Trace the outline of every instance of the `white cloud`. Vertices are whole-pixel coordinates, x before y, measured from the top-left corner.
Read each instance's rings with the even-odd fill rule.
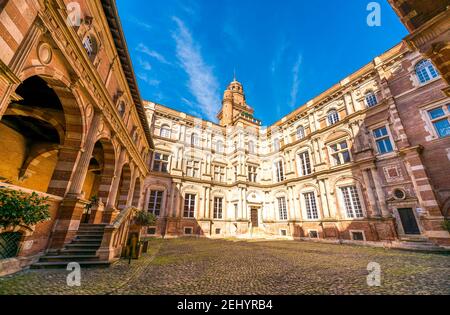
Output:
[[[299,72],[302,61],[302,55],[299,54],[297,59],[292,69],[293,80],[292,81],[292,86],[290,96],[290,107],[293,108],[295,107],[297,100],[300,82],[299,77]]]
[[[141,59],[143,58],[138,57],[138,59],[137,59],[139,64],[144,70],[149,71],[153,68],[152,67],[151,65],[148,61]]]
[[[198,44],[194,42],[190,31],[183,22],[178,17],[172,17],[178,27],[177,31],[173,33],[173,37],[176,43],[176,51],[177,57],[183,69],[189,76],[188,88],[198,103],[202,112],[206,115],[208,119],[215,121],[216,119],[216,114],[220,111],[219,104],[218,88],[219,86],[217,80],[214,75],[211,68],[204,61]]]
[[[271,71],[273,75],[277,70],[282,60],[282,58],[286,51],[288,47],[288,45],[284,39],[283,40],[280,46],[278,46],[278,49],[274,58],[271,65]]]
[[[142,43],[141,43],[137,46],[136,50],[149,56],[164,64],[170,64],[165,58],[164,56],[157,52],[153,50],[152,50]]]
[[[159,80],[149,78],[149,76],[145,73],[138,73],[137,76],[139,79],[143,81],[147,84],[151,86],[159,86],[160,82]]]
[[[129,17],[128,20],[136,25],[141,27],[146,30],[149,31],[153,28],[153,26],[134,17]]]

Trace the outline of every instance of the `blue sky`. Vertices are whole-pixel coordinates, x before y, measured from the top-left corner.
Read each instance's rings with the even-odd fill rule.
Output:
[[[386,0],[379,1],[381,8],[381,27],[369,27],[366,22],[369,12],[366,7],[370,1],[362,0],[339,0],[317,1],[293,0],[117,0],[119,12],[143,99],[152,101],[213,121],[220,108],[223,91],[233,78],[234,68],[238,80],[243,83],[248,103],[255,109],[255,116],[263,121],[263,125],[270,125],[349,75],[401,41],[408,33]]]

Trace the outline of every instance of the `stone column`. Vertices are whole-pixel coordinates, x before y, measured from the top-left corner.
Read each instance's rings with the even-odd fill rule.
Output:
[[[107,211],[113,211],[115,207],[116,196],[117,196],[118,191],[122,173],[122,169],[118,169],[118,167],[122,165],[125,158],[126,153],[125,149],[121,148],[121,151],[120,156],[117,162],[116,167],[115,173],[111,187],[111,188],[107,203]]]

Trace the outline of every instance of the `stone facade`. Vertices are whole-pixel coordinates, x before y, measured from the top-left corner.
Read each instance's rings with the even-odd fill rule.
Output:
[[[1,1],[0,16],[0,150],[2,157],[0,164],[0,184],[16,190],[35,191],[50,197],[52,216],[50,221],[38,225],[34,233],[24,232],[18,257],[41,254],[47,249],[58,250],[73,238],[81,222],[110,224],[126,207],[141,205],[142,183],[148,172],[148,165],[151,158],[152,141],[126,47],[114,1],[60,1],[9,0]],[[85,212],[85,207],[94,196],[99,200],[90,215]]]
[[[443,107],[448,121],[450,99],[441,90],[447,85],[439,76],[421,83],[417,75],[418,67],[423,57],[402,43],[375,59],[369,64],[271,126],[262,127],[261,122],[253,116],[254,110],[247,104],[242,84],[234,80],[225,91],[218,125],[148,101],[145,106],[149,123],[155,140],[155,154],[151,168],[152,172],[145,182],[146,197],[144,207],[160,216],[157,227],[149,229],[149,234],[169,237],[191,234],[212,237],[236,237],[313,238],[379,241],[426,239],[449,244],[449,234],[442,229],[443,214],[448,212],[448,192],[450,177],[443,175],[450,170],[449,150],[450,142],[449,132],[440,136],[430,118],[430,110]]]

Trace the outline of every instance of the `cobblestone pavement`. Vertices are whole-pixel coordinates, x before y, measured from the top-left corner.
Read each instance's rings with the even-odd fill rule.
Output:
[[[427,254],[375,248],[302,242],[279,241],[271,242],[257,242],[198,239],[176,239],[172,240],[155,240],[151,242],[151,251],[142,258],[128,266],[128,261],[122,260],[108,268],[82,269],[81,287],[67,287],[66,278],[69,272],[65,270],[30,270],[8,277],[0,278],[0,294],[253,294],[427,294],[450,294],[450,261],[449,256],[438,254]],[[371,261],[381,264],[382,282],[380,287],[368,287],[366,280],[368,274],[367,266]]]

